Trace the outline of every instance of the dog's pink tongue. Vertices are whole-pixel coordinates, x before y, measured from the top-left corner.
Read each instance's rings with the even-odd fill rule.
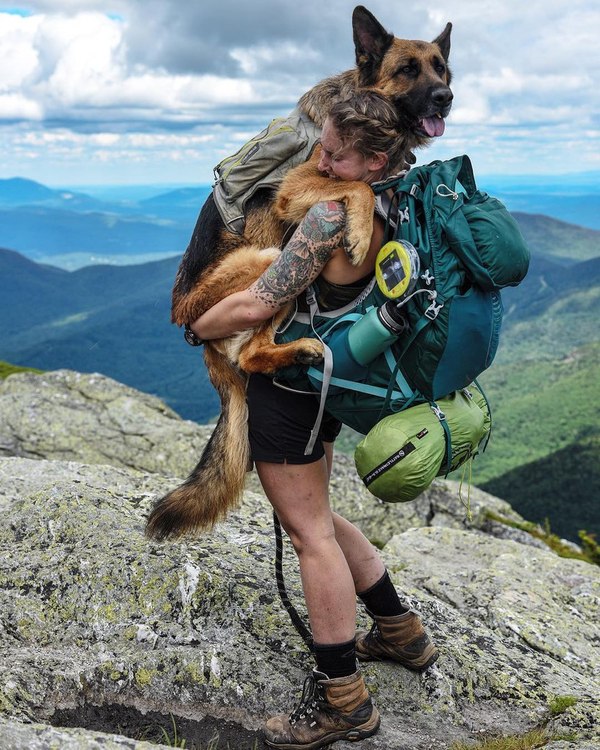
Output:
[[[423,127],[428,135],[431,137],[438,137],[444,134],[445,128],[445,122],[443,118],[437,117],[429,117],[423,119],[422,122]]]

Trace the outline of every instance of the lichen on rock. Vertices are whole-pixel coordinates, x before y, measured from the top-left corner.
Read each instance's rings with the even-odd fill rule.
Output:
[[[27,373],[15,374],[0,382],[0,455],[79,461],[85,463],[106,464],[183,477],[192,469],[211,432],[210,428],[182,420],[158,398],[137,391],[100,374],[83,374],[66,370],[41,374]]]
[[[34,399],[35,384],[13,383],[0,393],[0,412],[14,415],[1,429],[1,444],[19,447],[0,461],[0,734],[12,743],[1,747],[144,748],[147,743],[113,735],[49,726],[57,710],[83,711],[84,707],[121,706],[197,720],[212,717],[257,731],[266,716],[292,707],[312,660],[280,602],[273,572],[274,543],[271,511],[254,478],[250,477],[241,508],[208,534],[180,542],[157,544],[143,537],[144,521],[154,501],[177,483],[175,454],[187,435],[199,453],[204,434],[141,395],[112,382],[110,399],[97,376],[81,376],[79,406],[63,404],[55,414],[65,415],[90,403],[90,413],[69,425],[81,431],[62,461],[37,410],[54,400],[51,392],[74,394],[75,374],[61,373],[44,379],[44,398]],[[567,746],[572,750],[600,747],[600,711],[598,707],[600,568],[583,562],[559,558],[550,550],[491,535],[485,525],[486,510],[518,518],[506,503],[472,488],[473,521],[466,521],[455,483],[439,482],[415,502],[401,507],[378,504],[356,480],[349,458],[337,459],[331,491],[334,504],[378,542],[399,592],[420,612],[441,652],[439,661],[422,676],[385,662],[364,665],[364,675],[383,718],[381,732],[362,744],[371,750],[449,748],[454,740],[474,740],[486,734],[510,736],[547,723],[550,734],[575,737]],[[126,454],[140,414],[145,414],[164,438],[164,466],[148,455],[142,463],[137,445]],[[285,545],[284,570],[288,592],[305,618],[296,560],[288,540]],[[119,404],[120,417],[109,417],[115,449],[104,447],[109,404]],[[574,696],[559,716],[551,713],[557,696]],[[29,412],[29,423],[17,434],[14,419]],[[198,459],[186,445],[188,465]],[[366,614],[359,610],[358,623],[368,625]],[[152,437],[150,451],[163,440]],[[560,739],[548,746],[563,750]],[[6,407],[7,393],[16,404]]]

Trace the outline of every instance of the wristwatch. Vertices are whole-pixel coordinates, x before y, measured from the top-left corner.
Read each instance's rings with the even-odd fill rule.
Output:
[[[191,346],[195,347],[200,346],[204,344],[204,340],[200,338],[192,331],[190,327],[186,324],[184,328],[184,338],[187,343]]]

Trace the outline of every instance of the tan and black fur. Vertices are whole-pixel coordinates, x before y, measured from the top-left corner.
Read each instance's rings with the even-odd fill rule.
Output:
[[[312,205],[325,199],[345,202],[347,215],[346,246],[351,262],[359,266],[368,250],[372,228],[374,198],[371,188],[364,183],[329,180],[317,171],[318,149],[307,163],[288,172],[275,197],[262,193],[249,201],[243,237],[226,230],[211,196],[203,207],[189,245],[178,270],[173,291],[172,321],[180,326],[191,323],[223,297],[249,287],[273,261],[288,229],[299,222]],[[205,344],[205,361],[209,376],[220,397],[222,408],[220,418],[199,462],[186,481],[159,501],[148,519],[146,534],[158,540],[210,528],[239,503],[250,459],[247,436],[246,373],[261,372],[270,373],[294,363],[310,364],[320,361],[323,353],[319,341],[304,338],[281,346],[274,343],[274,330],[289,312],[286,307],[261,327]],[[352,16],[357,67],[319,83],[300,98],[299,108],[322,127],[333,101],[344,99],[360,88],[372,89],[388,97],[396,106],[407,162],[415,161],[411,151],[427,144],[430,140],[423,126],[427,118],[447,116],[451,105],[450,74],[448,67],[451,24],[432,42],[402,40],[388,33],[364,6],[356,7]]]

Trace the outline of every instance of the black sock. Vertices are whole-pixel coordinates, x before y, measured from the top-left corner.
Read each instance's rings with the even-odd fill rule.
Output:
[[[317,670],[327,675],[330,679],[352,675],[357,671],[357,667],[355,651],[355,641],[353,639],[347,642],[338,644],[320,644],[314,643],[313,647],[317,665]]]
[[[380,616],[394,616],[403,614],[409,611],[400,601],[395,588],[386,569],[382,578],[366,591],[357,594],[365,605],[370,614]]]

